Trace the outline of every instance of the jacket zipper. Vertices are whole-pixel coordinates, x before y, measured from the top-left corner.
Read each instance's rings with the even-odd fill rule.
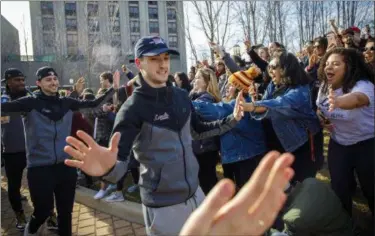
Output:
[[[181,132],[179,132],[179,139],[183,150],[183,154],[184,168],[184,174],[185,180],[188,186],[188,198],[190,197],[191,193],[191,187],[188,181],[187,176],[186,165],[187,165],[186,163],[185,150],[181,137]]]
[[[55,160],[55,164],[57,164],[57,160],[56,145],[57,131],[56,124],[56,120],[54,123],[55,132],[54,141],[54,146]]]

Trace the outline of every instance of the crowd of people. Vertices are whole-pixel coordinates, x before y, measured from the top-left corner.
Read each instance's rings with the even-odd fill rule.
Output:
[[[59,235],[71,235],[71,216],[78,173],[85,177],[88,188],[93,185],[93,177],[100,177],[100,190],[92,197],[110,202],[124,201],[122,190],[127,173],[131,173],[134,184],[128,191],[139,189],[141,198],[147,235],[241,234],[254,235],[268,234],[283,235],[354,235],[358,230],[352,219],[352,197],[359,183],[373,217],[374,211],[374,103],[375,41],[368,30],[363,38],[355,26],[339,32],[332,21],[332,31],[306,43],[302,51],[294,55],[278,42],[272,42],[266,47],[253,46],[248,40],[244,42],[250,62],[226,52],[223,46],[209,43],[217,59],[211,64],[206,60],[191,67],[189,73],[181,72],[170,75],[170,55],[180,53],[169,48],[162,38],[156,36],[142,37],[135,46],[135,63],[140,72],[136,76],[124,65],[121,72],[103,72],[99,77],[101,87],[97,93],[85,86],[85,78],[79,78],[69,93],[59,93],[59,79],[53,67],[42,67],[36,73],[37,92],[25,90],[25,75],[16,68],[8,68],[4,73],[5,90],[2,94],[2,151],[8,183],[9,200],[16,215],[16,227],[24,231],[24,235],[36,235],[44,226],[58,230]],[[28,223],[23,212],[21,201],[25,199],[20,193],[22,174],[25,167],[34,211]],[[314,178],[324,163],[323,148],[324,128],[330,135],[327,157],[331,186],[322,183]],[[218,181],[216,167],[222,164],[224,177],[231,180]]]

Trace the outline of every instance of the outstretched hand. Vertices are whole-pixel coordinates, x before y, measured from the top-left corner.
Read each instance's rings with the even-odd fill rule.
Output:
[[[264,157],[248,182],[239,192],[234,198],[235,186],[233,182],[227,179],[220,181],[211,191],[203,202],[190,216],[179,235],[262,235],[273,223],[277,215],[287,198],[284,189],[287,184],[294,174],[293,170],[290,167],[294,159],[292,155],[287,153],[280,155],[280,153],[274,151],[269,153]]]
[[[102,176],[108,172],[115,164],[117,159],[118,147],[119,142],[121,134],[117,132],[112,136],[110,143],[109,148],[104,147],[99,145],[95,142],[93,138],[86,133],[82,131],[78,131],[77,136],[83,141],[81,141],[69,135],[66,139],[67,143],[72,146],[65,146],[64,151],[70,155],[74,160],[66,159],[65,164],[71,167],[79,168],[86,173],[91,176]]]
[[[121,76],[119,70],[116,70],[114,74],[113,75],[113,87],[114,89],[118,89],[120,86],[120,78]]]
[[[336,106],[337,101],[334,90],[333,90],[331,86],[329,88],[328,102],[329,104],[329,110],[327,111],[332,112],[336,107],[337,109],[337,104]]]
[[[244,115],[243,103],[244,99],[242,93],[242,91],[240,91],[237,96],[235,106],[233,111],[233,115],[236,120],[239,121],[241,120]]]

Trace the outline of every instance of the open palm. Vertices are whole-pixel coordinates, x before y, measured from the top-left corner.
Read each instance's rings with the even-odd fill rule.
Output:
[[[77,135],[82,141],[79,140],[71,136],[67,137],[66,142],[72,146],[65,146],[64,151],[70,155],[74,160],[69,159],[65,160],[65,164],[72,167],[79,168],[87,174],[93,176],[102,176],[108,172],[115,164],[117,159],[118,148],[118,144],[120,139],[120,133],[115,133],[111,139],[109,148],[104,147],[99,145],[95,142],[93,138],[86,133],[82,131],[78,131]]]
[[[286,200],[286,196],[284,189],[290,179],[293,177],[294,173],[290,167],[293,162],[294,158],[291,154],[282,154],[275,152],[269,152],[262,160],[250,179],[242,189],[234,197],[235,191],[235,185],[231,180],[225,179],[220,181],[210,192],[206,198],[202,203],[190,216],[179,235],[262,235],[273,223],[279,211]]]

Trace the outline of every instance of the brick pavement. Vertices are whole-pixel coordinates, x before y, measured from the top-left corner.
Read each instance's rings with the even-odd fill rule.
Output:
[[[74,205],[72,217],[72,231],[73,235],[81,235],[100,236],[107,235],[124,236],[122,235],[136,236],[145,235],[145,230],[143,225],[132,223],[85,206],[81,204],[75,203]],[[1,193],[1,235],[24,235],[15,228],[15,223],[14,214],[9,204],[7,193],[7,181],[3,170],[2,168]],[[28,197],[28,201],[23,203],[25,213],[28,219],[29,218],[33,210],[26,179],[24,174],[21,191],[23,195]],[[42,235],[49,235],[53,236],[57,234],[47,230]]]

